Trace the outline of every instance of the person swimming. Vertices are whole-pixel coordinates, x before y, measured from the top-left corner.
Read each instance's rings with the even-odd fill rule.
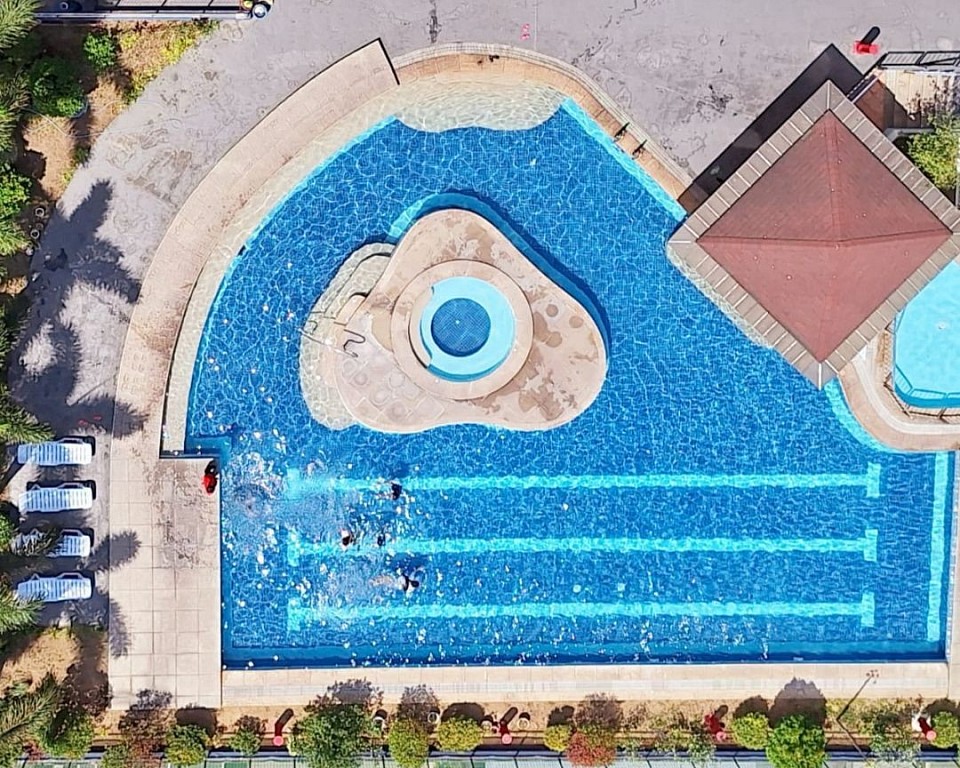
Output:
[[[398,579],[397,585],[400,590],[409,595],[416,589],[420,587],[420,581],[407,574],[401,574]]]
[[[342,549],[346,550],[352,545],[356,543],[356,536],[348,529],[344,528],[340,530],[340,542]]]
[[[401,484],[396,481],[390,482],[390,498],[394,501],[399,500],[403,493],[403,488]]]

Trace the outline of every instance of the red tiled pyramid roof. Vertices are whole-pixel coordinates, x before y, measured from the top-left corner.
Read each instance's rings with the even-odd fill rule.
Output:
[[[749,293],[818,360],[822,362],[951,236],[951,231],[870,152],[832,112],[827,112],[696,241]]]

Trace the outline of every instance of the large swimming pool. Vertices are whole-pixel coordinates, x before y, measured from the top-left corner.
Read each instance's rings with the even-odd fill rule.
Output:
[[[232,263],[208,319],[195,369],[188,416],[188,442],[225,449],[222,495],[223,656],[230,667],[552,662],[943,658],[945,641],[954,463],[950,454],[904,454],[883,450],[856,427],[836,386],[818,392],[775,353],[752,344],[668,262],[663,249],[682,212],[567,103],[548,122],[527,131],[458,130],[428,134],[388,120],[328,161],[271,214]],[[395,239],[419,204],[449,193],[490,208],[597,309],[608,341],[609,375],[592,407],[566,426],[538,433],[469,426],[444,427],[413,435],[386,435],[358,427],[332,432],[313,421],[299,389],[299,333],[307,314],[345,257],[365,243]],[[423,567],[423,586],[408,597],[380,583],[398,567]],[[410,497],[394,503],[378,495],[389,478],[400,478]],[[357,547],[341,551],[338,530],[345,526],[369,531]],[[393,537],[383,550],[370,545],[381,528]]]

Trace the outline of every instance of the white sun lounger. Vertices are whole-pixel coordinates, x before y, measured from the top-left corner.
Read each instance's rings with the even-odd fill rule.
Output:
[[[38,512],[47,513],[53,513],[74,510],[85,510],[91,508],[93,501],[93,493],[91,488],[81,483],[65,483],[55,487],[37,487],[30,489],[19,495],[19,508],[22,513]]]
[[[17,584],[16,591],[18,598],[25,601],[30,600],[39,600],[46,603],[89,599],[92,594],[92,583],[90,579],[78,573],[67,573],[52,577],[42,577],[38,574],[34,574],[30,579]]]
[[[56,548],[49,552],[47,556],[51,558],[73,558],[84,559],[90,555],[92,548],[92,538],[80,530],[70,529],[63,530]],[[34,529],[26,533],[17,534],[11,542],[11,549],[15,550],[27,547],[32,541],[40,539],[45,535],[38,529]]]
[[[92,540],[90,536],[79,530],[73,529],[66,529],[61,532],[61,537],[59,542],[57,548],[49,553],[48,557],[55,558],[75,558],[84,559],[90,556],[92,548]]]
[[[18,446],[17,459],[20,464],[35,463],[42,466],[86,465],[92,460],[92,445],[81,438],[64,438],[59,440],[34,444],[27,444]]]

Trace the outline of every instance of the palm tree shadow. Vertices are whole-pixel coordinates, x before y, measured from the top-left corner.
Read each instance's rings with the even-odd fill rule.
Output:
[[[108,317],[119,312],[128,315],[139,294],[140,282],[124,265],[122,251],[98,234],[105,220],[112,194],[112,187],[107,181],[98,181],[75,210],[66,218],[56,211],[47,229],[47,239],[70,244],[71,250],[60,248],[58,254],[40,247],[33,259],[29,291],[31,305],[12,355],[10,370],[11,392],[17,401],[61,435],[82,431],[113,431],[116,422],[124,436],[141,430],[146,417],[127,404],[114,402],[115,367],[92,357],[88,360],[76,324],[82,322],[86,329],[97,326],[97,317],[76,311],[77,303],[68,301],[79,291],[101,298],[100,306],[84,304],[96,313],[103,311]],[[85,339],[87,347],[93,344],[113,345],[112,353],[121,339]]]
[[[136,555],[140,547],[139,537],[132,531],[124,531],[117,534],[113,534],[97,543],[86,563],[86,570],[101,572],[116,568],[132,560]]]

